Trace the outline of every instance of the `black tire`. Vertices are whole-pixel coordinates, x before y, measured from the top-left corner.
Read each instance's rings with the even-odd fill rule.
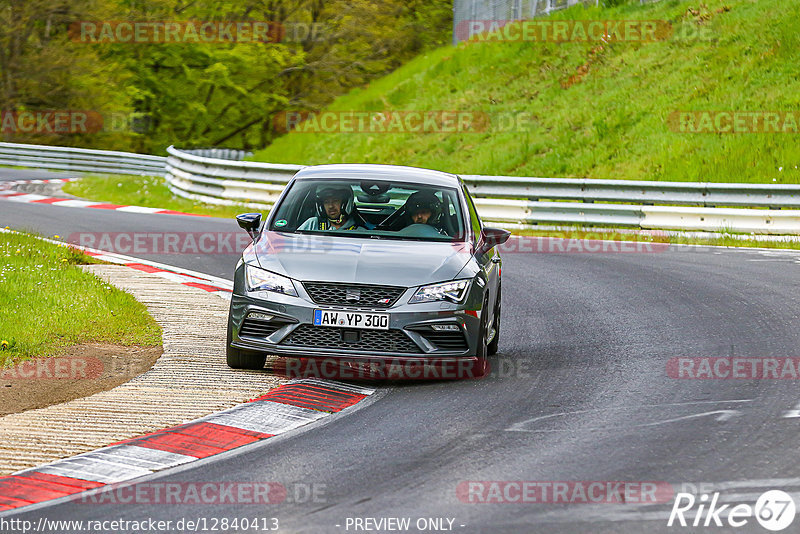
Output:
[[[229,323],[227,334],[226,353],[227,365],[231,368],[236,369],[263,370],[266,360],[266,354],[262,353],[241,350],[231,346],[232,340],[231,327]]]
[[[495,335],[492,341],[488,345],[488,355],[493,355],[497,353],[499,349],[499,342],[501,314],[501,286],[498,284],[498,291],[494,314],[494,323]]]
[[[476,354],[477,360],[474,369],[473,376],[476,378],[482,378],[489,374],[490,371],[488,357],[489,356],[487,343],[488,331],[488,313],[486,313],[488,306],[488,293],[484,300],[481,312],[481,321],[479,330],[478,343]]]

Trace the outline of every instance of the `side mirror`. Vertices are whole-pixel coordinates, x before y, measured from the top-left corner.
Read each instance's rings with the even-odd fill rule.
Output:
[[[260,213],[246,213],[235,216],[240,227],[247,231],[251,237],[255,242],[261,222],[262,214]]]
[[[486,227],[482,230],[480,239],[477,250],[477,254],[484,254],[496,246],[503,244],[510,238],[512,232],[497,228]]]

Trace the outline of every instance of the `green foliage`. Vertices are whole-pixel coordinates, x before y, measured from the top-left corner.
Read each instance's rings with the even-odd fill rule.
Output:
[[[142,0],[30,0],[9,2],[0,0],[0,98],[4,110],[74,109],[96,111],[105,118],[105,130],[94,134],[76,135],[4,134],[4,140],[163,153],[166,146],[251,148],[267,146],[275,135],[271,122],[276,112],[286,109],[319,109],[350,88],[387,73],[423,49],[447,42],[450,23],[449,0],[246,0],[239,2],[220,0]],[[82,41],[70,32],[70,24],[82,21],[101,23],[111,21],[268,21],[283,24],[288,34],[279,42],[180,42],[176,43],[108,42],[94,43]]]
[[[670,126],[670,115],[677,111],[797,111],[800,107],[800,78],[795,74],[800,58],[800,4],[792,0],[754,2],[747,0],[707,0],[701,3],[674,0],[642,5],[633,1],[612,9],[578,7],[552,14],[550,19],[577,20],[630,19],[670,21],[673,35],[656,42],[616,42],[609,44],[578,42],[484,42],[444,48],[424,53],[390,74],[335,100],[329,110],[465,110],[501,114],[524,114],[532,119],[529,127],[468,133],[387,134],[353,133],[289,133],[255,155],[256,160],[280,163],[314,164],[348,162],[376,162],[427,167],[468,174],[691,181],[800,183],[800,146],[794,133],[681,133]]]

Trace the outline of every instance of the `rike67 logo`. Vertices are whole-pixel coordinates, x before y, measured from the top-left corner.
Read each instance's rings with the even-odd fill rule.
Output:
[[[709,527],[713,526],[738,528],[751,523],[753,517],[764,528],[770,531],[782,531],[791,525],[795,517],[796,510],[793,498],[785,492],[778,490],[771,490],[760,495],[754,506],[747,504],[718,504],[720,493],[715,492],[709,501],[709,494],[702,494],[698,499],[692,493],[677,493],[668,522],[668,526],[695,527]]]

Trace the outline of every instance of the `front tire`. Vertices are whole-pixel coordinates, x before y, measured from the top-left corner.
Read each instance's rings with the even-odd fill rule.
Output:
[[[495,332],[492,340],[487,347],[489,356],[497,353],[499,349],[500,322],[501,318],[501,286],[498,285],[498,291],[496,304],[494,314],[493,327]]]
[[[231,346],[232,340],[232,326],[229,321],[227,332],[226,355],[227,364],[230,368],[237,369],[259,370],[263,369],[266,361],[266,354],[242,350]]]
[[[476,363],[474,369],[474,378],[483,378],[490,373],[488,357],[489,353],[487,342],[488,334],[488,293],[484,300],[481,312],[481,320],[479,329],[478,342],[476,353]]]

